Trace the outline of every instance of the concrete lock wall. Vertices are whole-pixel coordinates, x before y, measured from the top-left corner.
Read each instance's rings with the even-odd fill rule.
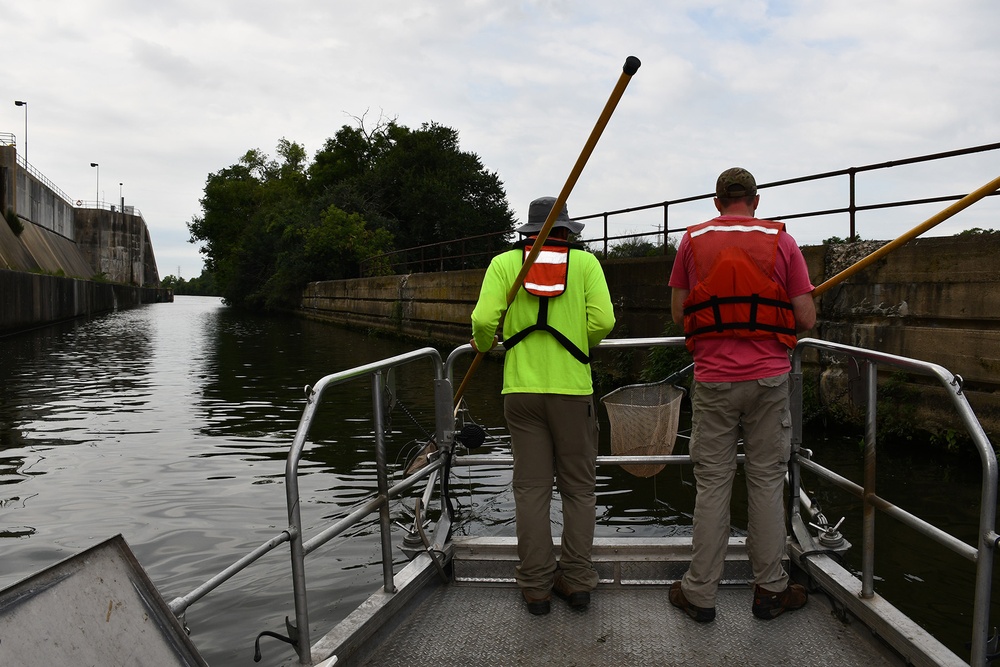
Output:
[[[100,208],[76,208],[41,175],[20,167],[14,146],[0,146],[0,209],[4,215],[13,212],[24,229],[16,235],[6,221],[0,222],[0,335],[54,322],[172,298],[171,291],[159,288],[159,278],[148,230],[141,215]]]
[[[962,377],[968,399],[994,442],[1000,434],[1000,267],[1000,239],[993,235],[915,239],[821,296],[817,302],[819,316],[816,328],[802,335],[931,361]],[[455,344],[467,342],[470,336],[469,318],[477,298],[484,270],[474,270],[311,283],[303,292],[300,309],[302,315],[351,327],[385,331],[427,341]],[[618,321],[611,337],[662,335],[671,318],[667,281],[672,264],[670,256],[603,261]],[[905,383],[915,419],[930,430],[943,431],[958,427],[941,390],[919,378],[906,376]],[[813,283],[819,285],[879,247],[879,242],[803,247]],[[845,402],[850,373],[847,363],[809,354],[807,371],[817,376],[821,400]]]
[[[170,291],[157,288],[145,288],[29,273],[0,270],[0,293],[3,297],[0,301],[0,336],[53,323],[137,306],[141,304],[172,300]]]
[[[156,286],[160,282],[148,229],[142,217],[131,207],[110,207],[76,208],[40,174],[23,169],[16,161],[14,146],[0,146],[0,205],[4,214],[13,209],[26,230],[19,236],[0,231],[0,268],[23,271],[40,271],[87,279],[95,277],[112,282],[138,286]]]
[[[30,221],[65,238],[74,238],[74,208],[71,202],[42,176],[33,170],[29,171],[18,165],[15,146],[5,145],[0,147],[0,213],[6,215],[8,211],[13,211],[23,220]]]
[[[76,243],[81,254],[94,269],[94,274],[113,282],[140,286],[159,284],[159,276],[148,231],[142,217],[119,210],[87,209],[77,209],[75,217]]]

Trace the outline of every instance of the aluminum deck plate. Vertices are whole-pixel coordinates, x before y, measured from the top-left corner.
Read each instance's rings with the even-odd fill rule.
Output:
[[[362,664],[373,666],[405,665],[409,667],[559,665],[567,666],[658,665],[823,666],[834,665],[875,667],[903,664],[873,638],[861,623],[845,625],[832,616],[832,608],[824,594],[812,595],[806,607],[766,622],[751,615],[752,591],[745,586],[720,589],[716,621],[700,625],[669,604],[666,587],[651,586],[598,588],[587,611],[571,611],[563,601],[553,597],[551,614],[534,617],[527,612],[516,587],[480,587],[461,584],[437,587]]]

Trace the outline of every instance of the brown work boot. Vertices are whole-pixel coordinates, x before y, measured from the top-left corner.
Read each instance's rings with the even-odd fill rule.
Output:
[[[570,590],[569,586],[562,577],[556,577],[552,590],[557,596],[567,601],[569,605],[572,609],[582,611],[590,604],[590,592],[584,590],[574,591]]]
[[[764,620],[769,620],[774,618],[786,611],[796,610],[802,607],[807,603],[808,597],[806,590],[802,585],[791,583],[782,592],[774,592],[768,591],[760,586],[755,586],[752,610],[754,616]]]
[[[668,597],[671,604],[676,607],[684,611],[695,621],[701,623],[705,623],[713,621],[717,612],[714,607],[708,608],[701,607],[691,604],[687,599],[684,594],[679,581],[675,581],[670,587]]]
[[[546,595],[546,596],[537,598],[530,596],[527,592],[522,590],[522,595],[529,612],[533,615],[545,615],[550,613],[550,596]]]

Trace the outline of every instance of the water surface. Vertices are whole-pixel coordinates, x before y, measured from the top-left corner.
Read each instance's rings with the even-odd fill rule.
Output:
[[[233,312],[212,298],[178,297],[174,303],[153,304],[0,339],[0,585],[4,587],[120,532],[167,601],[190,591],[284,529],[287,524],[283,483],[285,458],[304,406],[304,388],[327,374],[414,349],[411,343],[349,331],[308,320],[258,317]],[[374,489],[370,386],[364,381],[328,391],[300,468],[303,519],[308,537]],[[909,530],[882,516],[878,517],[877,588],[924,625],[942,629],[949,648],[967,657],[973,566],[916,538]],[[262,630],[284,632],[284,616],[294,616],[286,546],[280,548],[190,609],[185,617],[194,641],[210,664],[223,667],[252,664],[253,638]],[[950,458],[897,443],[879,456],[880,495],[906,506],[971,542],[975,541],[979,484],[978,461]],[[599,470],[598,535],[668,535],[689,527],[694,494],[690,467],[669,467],[654,478],[638,479],[618,469]],[[381,579],[377,530],[370,520],[354,530],[350,541],[335,541],[309,556],[306,566],[314,640],[372,591]],[[505,469],[456,470],[459,532],[513,535],[513,505]],[[429,364],[417,362],[394,377],[399,402],[391,415],[389,450],[396,474],[434,426]],[[814,428],[807,443],[821,461],[853,479],[860,480],[858,437]],[[485,426],[502,426],[499,363],[485,362],[467,393],[470,415]],[[861,545],[858,502],[805,480],[830,519],[849,516],[842,529],[851,541]],[[264,665],[276,665],[294,654],[286,645],[264,639]],[[745,525],[745,493],[736,485],[733,524]],[[393,519],[406,521],[409,507],[397,502]],[[602,453],[610,453],[607,424],[603,425]],[[857,549],[847,559],[857,569],[860,555]]]

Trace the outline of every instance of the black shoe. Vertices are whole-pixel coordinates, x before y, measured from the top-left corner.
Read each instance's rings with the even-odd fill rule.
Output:
[[[527,593],[522,590],[522,595],[528,610],[533,615],[545,615],[550,613],[550,597],[546,596],[543,598],[535,598],[529,597]]]
[[[686,612],[695,621],[701,623],[705,623],[713,621],[717,612],[714,607],[708,608],[699,607],[690,603],[686,598],[684,594],[679,581],[675,581],[671,586],[669,590],[669,600],[672,605]]]
[[[590,603],[590,591],[570,591],[565,581],[561,578],[557,578],[553,586],[553,592],[559,597],[567,601],[571,608],[577,610],[584,610]]]

